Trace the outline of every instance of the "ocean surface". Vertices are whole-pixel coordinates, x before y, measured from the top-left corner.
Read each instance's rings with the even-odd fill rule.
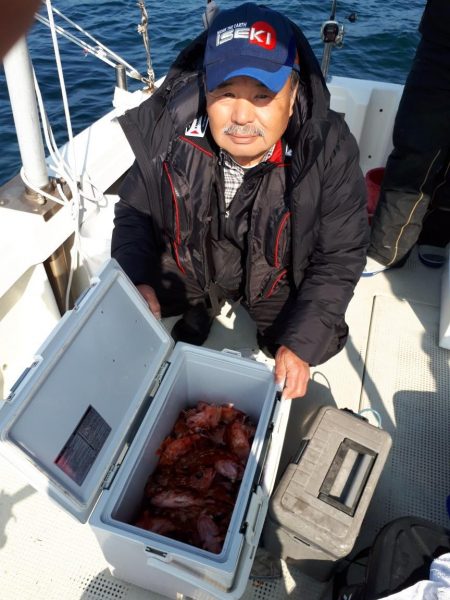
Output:
[[[345,25],[344,47],[332,51],[329,74],[399,83],[404,83],[419,39],[417,28],[425,5],[425,0],[337,0],[336,20]],[[141,15],[136,0],[54,0],[53,5],[100,41],[122,57],[142,74],[146,73],[146,56],[142,39],[137,30]],[[115,77],[114,69],[59,35],[58,37],[74,133],[78,132],[111,109]],[[156,78],[163,76],[178,52],[202,30],[202,15],[207,0],[173,0],[166,2],[147,0],[151,54]],[[51,124],[58,144],[64,143],[68,139],[50,32],[45,26],[36,22],[28,35],[29,49]],[[331,0],[275,0],[265,2],[269,7],[282,11],[302,28],[320,63],[323,47],[320,37],[321,24],[330,16]],[[0,136],[1,142],[0,185],[19,172],[21,163],[3,68],[0,72]],[[238,4],[237,0],[215,0],[221,8],[230,8]],[[129,79],[129,89],[136,89],[140,83]],[[357,21],[352,23],[346,18],[352,13],[357,13]],[[66,26],[59,18],[55,17],[56,23]],[[45,5],[41,12],[47,15]],[[84,38],[68,26],[78,36]]]

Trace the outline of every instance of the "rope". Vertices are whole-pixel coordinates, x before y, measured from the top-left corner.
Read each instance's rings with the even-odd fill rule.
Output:
[[[50,29],[54,48],[55,58],[60,84],[64,110],[68,135],[69,151],[71,154],[72,170],[75,177],[67,179],[67,183],[70,189],[72,197],[72,216],[75,222],[74,233],[74,244],[72,249],[71,264],[66,292],[65,301],[66,310],[69,310],[70,291],[74,272],[78,265],[78,260],[80,245],[80,213],[81,205],[78,182],[78,173],[76,157],[70,113],[62,66],[52,8],[51,0],[46,0],[46,4],[48,16],[51,27]],[[63,194],[63,199],[67,199]],[[62,192],[62,188],[58,191]]]
[[[76,162],[76,157],[73,138],[73,133],[67,94],[65,85],[64,76],[62,68],[62,64],[60,55],[52,9],[51,0],[46,0],[46,4],[49,17],[49,21],[51,26],[51,32],[55,56],[55,58],[60,84],[67,129],[69,141],[69,146],[72,156],[72,163],[75,176],[75,185],[72,187],[76,188],[76,192],[73,196],[74,201],[79,201],[78,187],[76,184],[78,172]]]
[[[45,108],[40,89],[35,73],[33,69],[35,91],[39,109],[44,137],[52,162],[50,166],[58,176],[66,181],[70,181],[73,177],[70,167],[60,152],[56,143],[53,133]],[[80,196],[85,199],[95,203],[100,207],[101,200],[105,199],[104,195],[94,184],[85,170],[83,172],[83,180],[90,185],[91,188],[98,191],[99,196],[93,196],[81,189],[79,189]],[[51,200],[61,204],[65,204],[59,198],[51,194],[45,193],[39,188],[34,188],[27,180],[26,185],[31,189]],[[57,188],[62,197],[65,195],[59,190],[58,183]],[[21,178],[25,181],[25,176]]]
[[[377,410],[370,408],[365,408],[358,412],[359,416],[367,413],[371,413],[376,419],[378,423],[378,428],[382,429],[382,419],[380,414]]]
[[[79,188],[73,177],[70,166],[64,159],[57,146],[49,120],[46,112],[37,78],[33,68],[33,73],[36,96],[41,119],[45,142],[52,161],[49,165],[59,178],[63,179],[67,183],[72,194],[73,194],[74,185],[78,191],[79,196],[87,200],[96,203],[100,208],[102,199],[106,201],[104,194],[94,185],[86,171],[83,172],[83,179],[94,191],[98,191],[99,195],[94,197]],[[59,194],[59,197],[44,191],[40,188],[34,187],[28,180],[22,167],[20,175],[26,186],[40,195],[60,205],[68,207],[72,209],[72,217],[78,224],[79,218],[75,211],[75,208],[66,195],[60,181],[56,180],[56,188]],[[81,258],[86,259],[78,239],[76,239],[77,246],[76,249],[77,253]],[[90,277],[92,275],[89,271],[87,260],[84,261]],[[68,309],[68,292],[65,300]]]
[[[154,89],[155,82],[155,78],[154,71],[152,65],[150,49],[150,44],[148,34],[148,15],[145,4],[145,0],[138,0],[138,5],[141,11],[141,23],[139,24],[137,29],[138,33],[142,35],[144,46],[146,51],[147,63],[147,73],[148,77],[146,79],[142,78],[148,85],[150,90]]]
[[[139,80],[147,84],[148,80],[144,77],[133,67],[118,55],[107,47],[78,25],[67,17],[56,8],[52,8],[52,12],[55,13],[96,43],[96,47],[91,46],[85,41],[78,38],[72,33],[68,31],[61,26],[55,24],[52,18],[52,23],[44,16],[36,13],[35,17],[38,21],[52,30],[52,27],[62,36],[83,49],[85,53],[90,54],[101,60],[110,66],[115,68],[117,64],[122,64],[125,68],[128,77]]]
[[[69,106],[58,43],[56,35],[57,28],[54,22],[51,0],[46,0],[46,5],[49,18],[49,27],[51,32],[62,97],[68,135],[68,147],[70,155],[70,165],[64,158],[58,149],[43,101],[42,96],[34,70],[33,74],[37,101],[40,113],[45,141],[53,164],[50,165],[58,176],[66,182],[70,190],[71,200],[66,195],[60,181],[56,182],[56,188],[59,193],[58,197],[32,185],[27,179],[23,167],[20,172],[21,177],[26,186],[40,195],[71,210],[71,216],[74,222],[74,242],[71,252],[71,265],[65,299],[65,308],[69,310],[70,298],[70,292],[72,285],[74,272],[78,265],[79,258],[85,258],[82,252],[80,243],[81,207],[81,197],[94,202],[100,206],[100,200],[105,197],[100,191],[100,198],[93,197],[80,189],[80,178],[78,174],[76,155]],[[83,179],[91,185],[92,189],[96,190],[87,173],[83,172]],[[88,264],[85,260],[85,265],[89,272]]]
[[[73,133],[69,107],[57,37],[58,33],[82,48],[86,52],[95,56],[115,68],[118,63],[123,65],[128,76],[138,79],[147,84],[150,88],[154,88],[154,74],[151,63],[150,50],[147,27],[148,17],[143,0],[139,2],[142,13],[142,22],[138,29],[143,37],[147,55],[148,78],[141,76],[138,71],[79,26],[64,15],[57,9],[52,7],[51,0],[45,0],[48,15],[48,19],[42,15],[36,13],[36,19],[48,27],[51,33],[62,97],[68,135],[68,149],[70,156],[70,162],[66,161],[58,149],[45,108],[39,86],[34,71],[33,73],[36,95],[40,112],[45,141],[52,161],[51,167],[59,178],[64,180],[69,188],[71,199],[66,196],[60,181],[56,181],[56,187],[60,198],[34,186],[28,181],[22,166],[20,174],[25,185],[38,194],[50,200],[71,210],[71,216],[74,221],[74,242],[71,251],[71,264],[65,299],[66,310],[69,310],[70,293],[74,272],[77,267],[80,257],[85,258],[82,252],[80,240],[81,210],[82,206],[81,198],[94,202],[99,206],[101,199],[105,199],[104,194],[95,187],[85,170],[83,173],[83,181],[89,184],[94,192],[100,191],[99,197],[90,195],[82,190],[80,185],[81,177],[78,173]],[[54,22],[54,13],[66,21],[98,45],[94,48]],[[89,272],[88,264],[85,260],[85,265]]]

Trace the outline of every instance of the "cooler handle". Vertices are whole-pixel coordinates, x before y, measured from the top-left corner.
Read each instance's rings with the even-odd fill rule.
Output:
[[[324,502],[351,516],[354,515],[377,456],[376,452],[346,437],[339,447],[320,489],[318,498]]]
[[[264,522],[265,516],[265,509],[267,508],[268,500],[265,496],[261,487],[259,485],[255,492],[251,496],[251,500],[246,515],[245,529],[241,528],[240,532],[244,533],[247,543],[251,546],[257,546],[261,531],[261,518]]]
[[[240,358],[242,357],[242,353],[239,351],[227,348],[223,348],[222,351],[222,353],[226,354]]]
[[[199,585],[199,579],[194,572],[185,565],[178,562],[176,563],[163,561],[153,557],[148,557],[147,564],[150,568],[157,569],[163,572],[166,577],[170,576],[176,579],[182,578],[183,580],[193,586],[198,587]],[[201,582],[201,587],[210,592],[213,596],[219,592],[218,588],[203,580]]]
[[[161,571],[165,579],[168,576],[179,581],[181,585],[189,584],[192,588],[206,592],[213,598],[220,600],[230,600],[230,592],[223,587],[217,586],[211,583],[201,576],[197,575],[196,572],[179,562],[165,562],[150,556],[147,560],[147,567]]]
[[[211,581],[206,580],[204,576],[188,566],[180,562],[171,554],[164,552],[156,553],[154,548],[145,547],[146,552],[155,552],[154,556],[147,556],[147,566],[158,570],[166,575],[178,580],[184,584],[188,584],[200,591],[204,591],[212,597],[218,600],[230,600],[230,598],[241,598],[247,586],[251,569],[267,511],[269,498],[259,489],[253,496],[251,513],[255,518],[254,525],[244,533],[245,542],[242,544],[234,578],[230,588],[221,587],[220,583],[215,584]]]

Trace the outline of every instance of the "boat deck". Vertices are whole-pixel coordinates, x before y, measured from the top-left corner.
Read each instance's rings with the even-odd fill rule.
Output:
[[[302,411],[312,404],[330,404],[358,411],[371,407],[381,414],[382,426],[393,436],[393,447],[361,531],[358,547],[366,546],[384,523],[403,515],[417,515],[448,527],[446,499],[450,492],[450,409],[450,351],[438,347],[440,290],[440,271],[423,267],[414,252],[404,267],[360,280],[347,314],[351,334],[345,350],[325,364],[314,369],[307,398],[293,403],[293,418],[301,418]],[[5,600],[131,600],[157,599],[158,595],[121,581],[112,576],[89,526],[81,525],[32,488],[12,466],[0,458],[1,485],[0,492],[0,597]],[[313,600],[329,596],[329,587],[305,576],[297,569],[283,563],[283,577],[275,580],[250,580],[244,600],[282,598]],[[221,316],[214,325],[206,345],[215,348],[231,348],[250,356],[255,348],[254,328],[246,314],[240,309],[229,317]]]

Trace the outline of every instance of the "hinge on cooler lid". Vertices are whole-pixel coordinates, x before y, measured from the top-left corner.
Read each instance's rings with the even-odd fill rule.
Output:
[[[32,364],[24,370],[18,378],[10,389],[9,393],[4,402],[9,402],[13,400],[16,392],[19,387],[33,369],[43,361],[42,356],[36,356],[34,359]]]
[[[101,486],[101,489],[109,489],[120,467],[129,448],[129,444],[127,442],[122,449],[118,457],[117,461],[111,464]]]
[[[73,307],[73,310],[76,311],[79,309],[83,301],[90,291],[97,286],[100,280],[98,277],[93,277],[90,281],[90,285],[83,291],[82,291],[80,295],[76,300]]]
[[[162,381],[167,372],[169,365],[170,367],[170,362],[168,361],[164,361],[158,371],[154,379],[151,387],[149,392],[149,396],[151,397],[155,396],[156,393],[159,388]]]

